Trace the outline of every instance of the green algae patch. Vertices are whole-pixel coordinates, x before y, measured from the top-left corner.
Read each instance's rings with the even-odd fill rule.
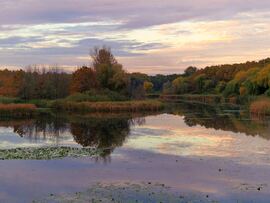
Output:
[[[102,154],[102,151],[94,148],[83,148],[63,147],[44,147],[40,148],[27,148],[5,149],[1,149],[0,152],[0,160],[42,160],[61,159],[67,157],[77,158],[84,157],[89,157],[98,156]]]
[[[73,194],[51,194],[46,198],[42,200],[34,201],[32,202],[39,203],[48,203],[46,202],[55,203],[69,203],[73,202],[80,203],[89,202],[94,203],[103,202],[108,203],[112,202],[125,203],[164,203],[171,202],[169,203],[194,202],[216,202],[205,196],[191,195],[186,195],[182,194],[172,191],[170,187],[168,187],[164,184],[157,183],[155,184],[149,182],[147,183],[142,183],[138,184],[128,183],[101,184],[101,183],[95,185],[85,191],[81,192],[77,192]]]

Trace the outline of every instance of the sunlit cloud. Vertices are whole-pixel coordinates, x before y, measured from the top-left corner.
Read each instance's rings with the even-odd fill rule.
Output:
[[[151,74],[161,73],[165,74],[173,72],[180,73],[188,66],[193,65],[203,68],[208,65],[217,64],[243,62],[249,60],[256,60],[268,57],[270,41],[270,11],[270,2],[266,0],[259,1],[251,0],[206,0],[184,1],[173,0],[169,2],[158,0],[143,1],[119,0],[121,1],[103,0],[99,1],[79,0],[75,3],[70,0],[47,1],[35,0],[5,0],[0,2],[0,66],[22,67],[31,64],[56,64],[69,67],[89,64],[89,51],[90,47],[106,45],[110,46],[117,57],[127,70],[134,72],[140,71]]]

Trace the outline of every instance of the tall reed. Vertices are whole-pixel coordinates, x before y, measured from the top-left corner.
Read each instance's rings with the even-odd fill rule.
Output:
[[[263,115],[270,115],[270,99],[268,98],[263,98],[259,99],[251,103],[250,107],[250,111],[252,114]]]
[[[35,105],[31,104],[0,104],[0,117],[29,117],[33,116],[37,109]]]
[[[147,100],[145,101],[136,101],[114,102],[72,102],[58,101],[53,104],[52,107],[56,110],[72,112],[134,112],[153,111],[157,111],[162,109],[163,107],[163,103],[158,101],[152,100]]]

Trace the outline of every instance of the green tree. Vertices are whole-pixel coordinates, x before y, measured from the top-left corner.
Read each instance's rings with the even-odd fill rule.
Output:
[[[182,94],[187,93],[188,89],[188,84],[185,78],[180,76],[181,77],[176,78],[172,83],[172,86],[174,93],[178,94]]]
[[[204,82],[206,78],[206,75],[204,74],[198,74],[200,75],[196,76],[194,80],[195,82],[196,91],[199,93],[202,93],[203,91],[204,86]]]
[[[127,89],[128,77],[121,64],[119,64],[113,55],[110,49],[111,48],[104,47],[102,48],[94,48],[91,55],[92,59],[93,66],[95,70],[97,78],[97,82],[98,81],[101,88],[108,89],[115,91],[124,91]]]

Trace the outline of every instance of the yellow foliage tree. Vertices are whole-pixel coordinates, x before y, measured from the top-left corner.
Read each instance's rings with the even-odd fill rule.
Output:
[[[144,90],[148,93],[150,93],[153,89],[154,86],[153,83],[146,81],[144,83]]]

